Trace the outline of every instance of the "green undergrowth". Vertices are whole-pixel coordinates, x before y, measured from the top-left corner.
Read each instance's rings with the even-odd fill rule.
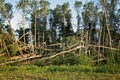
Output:
[[[107,80],[105,79],[110,80],[114,80],[118,79],[119,80],[120,78],[119,71],[120,73],[119,65],[115,64],[114,63],[114,68],[110,67],[106,65],[102,66],[101,64],[101,66],[97,66],[83,65],[78,65],[70,66],[64,65],[56,66],[58,65],[42,66],[31,65],[19,66],[1,66],[0,69],[0,80],[10,80],[8,79],[17,80],[57,80],[55,79],[60,80],[78,80],[86,79],[90,80],[93,79],[97,80],[95,79]]]
[[[22,65],[22,63],[20,63],[21,66],[16,65],[12,64],[15,66],[10,65],[8,66],[0,66],[0,80],[120,80],[120,64],[112,60],[108,57],[107,62],[107,63],[100,62],[96,64],[92,64],[93,59],[89,58],[88,56],[82,55],[77,55],[71,54],[73,55],[65,55],[64,57],[62,56],[57,57],[53,59],[44,61],[43,62],[38,59],[35,60],[29,63],[31,64],[27,65]]]

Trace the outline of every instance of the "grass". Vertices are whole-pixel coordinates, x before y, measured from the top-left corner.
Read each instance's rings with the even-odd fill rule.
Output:
[[[45,66],[41,67],[42,66],[29,65],[25,65],[27,66],[4,66],[0,67],[0,80],[119,80],[120,78],[120,76],[118,72],[119,70],[113,73],[110,72],[114,70],[113,68],[113,70],[109,69],[108,72],[106,69],[105,71],[103,70],[109,67],[105,67],[108,65],[106,65],[102,67],[98,67],[86,65],[80,65],[68,66],[64,65],[58,66],[53,65],[49,66]],[[120,66],[114,65],[118,67]]]

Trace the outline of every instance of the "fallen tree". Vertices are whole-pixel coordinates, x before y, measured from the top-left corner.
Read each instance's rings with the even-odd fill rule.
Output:
[[[5,65],[6,65],[19,62],[29,60],[38,59],[42,61],[54,58],[60,55],[72,52],[82,48],[85,48],[85,46],[79,45],[73,48],[71,46],[71,49],[64,51],[58,53],[50,56],[44,57],[41,55],[33,55],[25,57],[20,57],[20,59],[15,59],[17,60],[5,62],[0,64],[0,66]],[[89,47],[99,47],[112,50],[117,50],[117,51],[119,50],[115,48],[111,48],[104,46],[98,46],[89,44]],[[106,58],[102,58],[104,59],[100,59],[92,62],[101,61],[105,59]]]
[[[18,60],[5,62],[0,64],[0,66],[5,65],[11,64],[14,63],[23,61],[28,60],[40,58],[41,61],[44,60],[50,59],[60,55],[63,54],[71,52],[76,50],[82,47],[80,46],[78,46],[74,48],[66,51],[63,51],[54,55],[47,57],[43,57],[40,55],[35,55],[28,57],[22,58]]]
[[[0,66],[5,65],[11,64],[23,61],[34,59],[42,57],[41,55],[35,55],[33,56],[32,56],[24,58],[18,60],[5,62],[0,64]]]

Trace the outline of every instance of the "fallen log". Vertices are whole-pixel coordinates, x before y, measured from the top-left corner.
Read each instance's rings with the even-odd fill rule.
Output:
[[[17,60],[18,60],[29,57],[35,55],[32,53],[28,54],[25,54],[17,56],[14,56],[9,59],[13,61],[14,59],[14,61]]]
[[[21,41],[19,40],[25,36],[25,35],[31,33],[29,32],[28,32],[24,34],[17,40],[12,44],[8,46],[10,47],[17,43],[19,41]]]
[[[54,55],[47,57],[42,58],[39,60],[45,60],[53,58],[62,54],[68,53],[74,51],[75,51],[81,48],[81,46],[78,46],[74,48],[66,51],[63,51]]]
[[[40,55],[35,55],[33,56],[32,56],[18,60],[6,62],[5,63],[1,63],[0,66],[5,65],[6,65],[19,62],[29,60],[39,58],[43,57]]]
[[[67,53],[78,50],[78,49],[83,48],[85,47],[80,45],[76,47],[65,51],[60,52],[51,56],[45,57],[43,57],[43,59],[41,55],[36,55],[25,58],[23,58],[19,60],[11,61],[3,63],[0,64],[0,66],[3,65],[11,64],[14,63],[23,61],[28,60],[29,60],[38,58],[42,58],[38,60],[44,61],[42,60],[47,60],[52,58],[56,58],[55,57],[60,55],[63,54]],[[103,46],[90,45],[88,46],[97,47],[102,47],[107,49],[116,50],[118,49],[114,48],[111,48]],[[95,62],[101,61],[106,59],[104,58],[94,61]]]
[[[88,44],[90,45],[88,46],[95,47],[107,49],[119,51],[119,49],[109,47],[105,46],[100,46]]]
[[[57,44],[46,45],[49,46],[55,46],[62,45],[62,43],[55,43]]]
[[[95,61],[92,62],[95,63],[101,61],[106,60],[106,58],[102,58],[100,59],[99,59]]]
[[[41,59],[41,61],[50,59],[60,55],[63,54],[71,52],[81,48],[81,46],[78,46],[74,48],[66,51],[63,51],[54,55],[47,57],[42,58],[42,56],[43,55],[36,55],[24,58],[18,60],[5,62],[0,64],[0,66],[5,65],[6,65],[19,62],[23,61],[28,60],[39,58],[41,58],[40,61]]]

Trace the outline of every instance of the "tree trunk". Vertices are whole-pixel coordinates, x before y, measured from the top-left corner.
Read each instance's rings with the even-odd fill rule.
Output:
[[[103,4],[103,8],[105,16],[106,27],[107,29],[109,40],[109,46],[112,47],[111,40],[110,30],[108,26],[108,22],[107,18],[108,20],[106,9],[106,5],[104,1]]]
[[[35,17],[34,28],[34,48],[37,46],[36,45],[36,26],[37,28],[36,23],[36,14],[35,16],[34,19]],[[36,49],[35,48],[34,51],[34,53],[36,53]]]
[[[13,32],[10,20],[7,18],[8,23],[10,27],[10,34],[15,40],[14,32]]]
[[[38,0],[36,0],[35,3],[36,4],[35,7],[35,11],[36,11],[34,16],[35,22],[34,20],[34,53],[36,53],[36,49],[35,48],[37,47],[36,44],[36,38],[37,36],[36,35],[37,31],[36,33],[37,28],[37,24],[36,20],[37,16],[37,10]]]
[[[25,9],[24,8],[23,15],[23,25],[22,30],[23,28],[23,34],[25,34],[25,15],[24,17],[25,13]],[[24,37],[24,43],[26,43],[26,40],[24,35],[23,39]]]

